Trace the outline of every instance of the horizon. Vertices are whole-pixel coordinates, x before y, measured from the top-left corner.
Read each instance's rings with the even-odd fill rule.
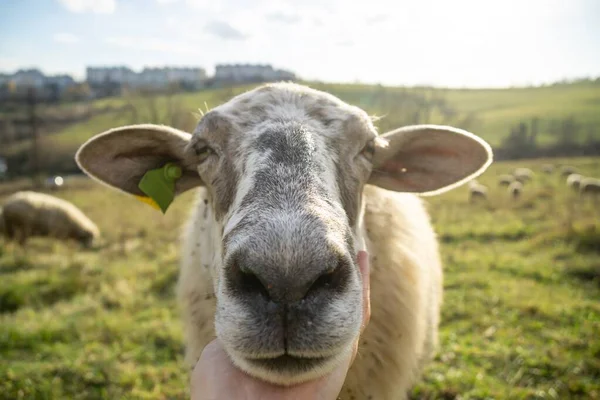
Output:
[[[439,86],[424,84],[382,84],[378,82],[348,81],[327,81],[316,79],[305,79],[300,76],[293,82],[309,85],[315,83],[319,84],[340,85],[361,85],[372,86],[381,85],[386,87],[411,88],[445,89],[454,90],[491,90],[518,89],[539,88],[562,84],[576,84],[584,81],[593,82],[600,81],[600,75],[596,76],[578,76],[570,77],[555,81],[543,82],[537,84],[504,86]],[[143,69],[164,68],[202,68],[206,70],[203,66],[191,65],[149,65],[136,69],[132,68],[127,65],[90,65],[89,67],[97,68],[108,67],[122,67],[127,68],[136,73],[140,73]],[[69,75],[78,83],[85,83],[86,79],[85,75],[81,78],[74,77],[75,75],[64,72],[60,72],[52,74],[46,73],[42,68],[35,66],[28,66],[24,67],[20,67],[12,71],[0,70],[0,74],[10,75],[20,71],[33,70],[37,70],[46,76]],[[248,84],[252,84],[252,82],[240,82],[241,85]],[[212,73],[207,75],[208,78],[214,76],[214,70]],[[277,68],[277,66],[272,67]]]
[[[248,0],[228,0],[217,4],[199,0],[130,0],[33,0],[23,1],[9,0],[0,19],[0,72],[35,68],[47,75],[68,74],[80,81],[85,79],[85,66],[125,66],[137,72],[146,67],[179,66],[204,68],[208,75],[213,75],[215,64],[245,63],[270,65],[296,73],[301,81],[341,83],[380,84],[388,86],[419,86],[451,88],[492,88],[529,87],[600,76],[600,24],[600,2],[581,0],[570,2],[535,0],[520,5],[516,0],[496,1],[483,5],[475,0],[457,0],[451,4],[433,0],[418,3],[377,0],[368,4],[344,4],[341,0],[309,1],[299,4],[259,0],[250,6]],[[31,18],[32,9],[38,18]]]

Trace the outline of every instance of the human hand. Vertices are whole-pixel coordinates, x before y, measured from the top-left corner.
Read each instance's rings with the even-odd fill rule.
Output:
[[[285,400],[299,399],[320,400],[332,400],[337,398],[345,380],[348,370],[356,355],[359,341],[358,336],[353,345],[353,350],[334,371],[327,375],[312,381],[289,387],[278,386],[259,380],[248,375],[234,366],[220,342],[216,339],[206,346],[192,373],[191,380],[191,400],[239,399],[250,400],[270,400],[274,399]],[[368,323],[370,316],[370,295],[368,254],[364,251],[360,251],[357,257],[363,285],[363,323],[361,329],[361,334]]]

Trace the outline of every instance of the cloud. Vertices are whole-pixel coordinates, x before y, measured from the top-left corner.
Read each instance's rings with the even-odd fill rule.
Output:
[[[153,38],[147,38],[124,36],[120,36],[118,37],[110,37],[105,39],[105,43],[118,47],[139,50],[158,52],[192,54],[198,54],[200,46],[186,42],[166,40]]]
[[[178,0],[155,0],[158,2],[156,3],[163,4],[170,4],[180,1]]]
[[[299,15],[280,13],[282,12],[276,12],[274,13],[268,14],[266,15],[266,19],[271,21],[284,23],[287,24],[294,24],[301,21],[301,17]]]
[[[57,33],[53,35],[53,39],[55,42],[69,44],[74,44],[80,42],[81,39],[77,36],[73,34],[69,33],[63,33],[65,32],[61,33]]]
[[[207,23],[205,27],[205,31],[223,39],[230,40],[242,40],[248,37],[238,30],[233,27],[228,23],[222,21],[214,20]]]
[[[100,14],[110,14],[114,12],[116,8],[116,0],[58,0],[60,4],[64,7],[69,11],[75,13],[86,13],[88,12]]]
[[[390,15],[382,14],[378,14],[366,18],[366,21],[367,25],[372,25],[389,20],[390,19]]]
[[[344,47],[350,47],[354,45],[355,44],[353,40],[341,40],[335,43],[337,46]]]

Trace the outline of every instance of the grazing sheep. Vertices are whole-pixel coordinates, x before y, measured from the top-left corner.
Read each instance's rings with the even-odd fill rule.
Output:
[[[522,183],[522,184],[533,179],[534,174],[532,170],[528,168],[517,168],[513,171],[513,175],[515,179],[516,180]]]
[[[521,196],[523,189],[523,185],[520,181],[515,181],[510,184],[508,188],[508,192],[512,197],[515,201],[516,200]]]
[[[566,182],[567,186],[568,186],[575,190],[579,190],[581,181],[584,177],[582,175],[575,173],[568,175]]]
[[[371,258],[371,319],[361,338],[357,358],[349,371],[341,398],[402,399],[420,374],[421,368],[434,354],[442,295],[442,272],[437,241],[422,201],[412,193],[435,195],[462,184],[483,172],[491,162],[491,147],[470,133],[450,127],[427,125],[399,128],[379,137],[367,113],[326,93],[291,83],[267,84],[238,96],[205,114],[192,134],[159,125],[139,125],[116,128],[92,138],[79,149],[76,159],[81,169],[94,178],[130,194],[143,195],[136,185],[145,172],[173,161],[183,169],[176,186],[177,194],[201,185],[184,237],[178,294],[184,313],[187,363],[194,365],[206,345],[217,335],[236,366],[251,375],[276,384],[288,385],[320,377],[333,370],[358,337],[362,318],[361,277],[356,261],[356,251],[367,250]]]
[[[64,200],[46,194],[28,191],[23,191],[14,194],[7,198],[3,207],[3,217],[5,234],[8,239],[15,239],[23,246],[29,237],[51,237],[59,239],[74,239],[88,248],[95,239],[99,237],[99,231],[95,224],[76,207],[72,204]]]
[[[507,186],[507,187],[515,180],[513,176],[512,175],[504,174],[505,175],[500,175],[498,178],[498,182],[499,186]]]
[[[563,166],[561,169],[561,174],[563,177],[567,177],[572,174],[577,173],[577,169],[575,167],[571,166]]]
[[[478,199],[486,200],[487,198],[487,194],[488,190],[486,186],[481,184],[474,180],[470,182],[469,183],[469,197],[471,202],[473,202],[477,200]]]
[[[542,172],[546,173],[547,174],[552,174],[554,170],[554,166],[551,164],[543,164],[541,167]]]
[[[596,196],[600,195],[600,179],[592,178],[582,178],[579,185],[580,195],[592,195]]]

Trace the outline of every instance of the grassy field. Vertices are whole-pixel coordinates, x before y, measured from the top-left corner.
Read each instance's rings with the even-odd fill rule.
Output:
[[[580,201],[556,174],[546,177],[539,172],[533,183],[527,185],[523,198],[517,202],[510,201],[504,190],[496,186],[496,176],[522,164],[539,171],[539,162],[496,163],[479,181],[490,186],[490,201],[469,205],[466,186],[427,200],[441,243],[445,269],[445,293],[439,354],[413,392],[413,399],[600,399],[600,205],[591,201]],[[183,367],[181,323],[174,295],[178,258],[178,239],[193,193],[182,195],[165,216],[131,198],[88,181],[55,194],[74,202],[97,222],[104,235],[104,245],[97,250],[80,251],[77,246],[41,239],[33,240],[25,250],[0,242],[0,399],[157,399],[188,398],[188,371]],[[585,175],[600,176],[600,159],[559,160],[578,166]]]

